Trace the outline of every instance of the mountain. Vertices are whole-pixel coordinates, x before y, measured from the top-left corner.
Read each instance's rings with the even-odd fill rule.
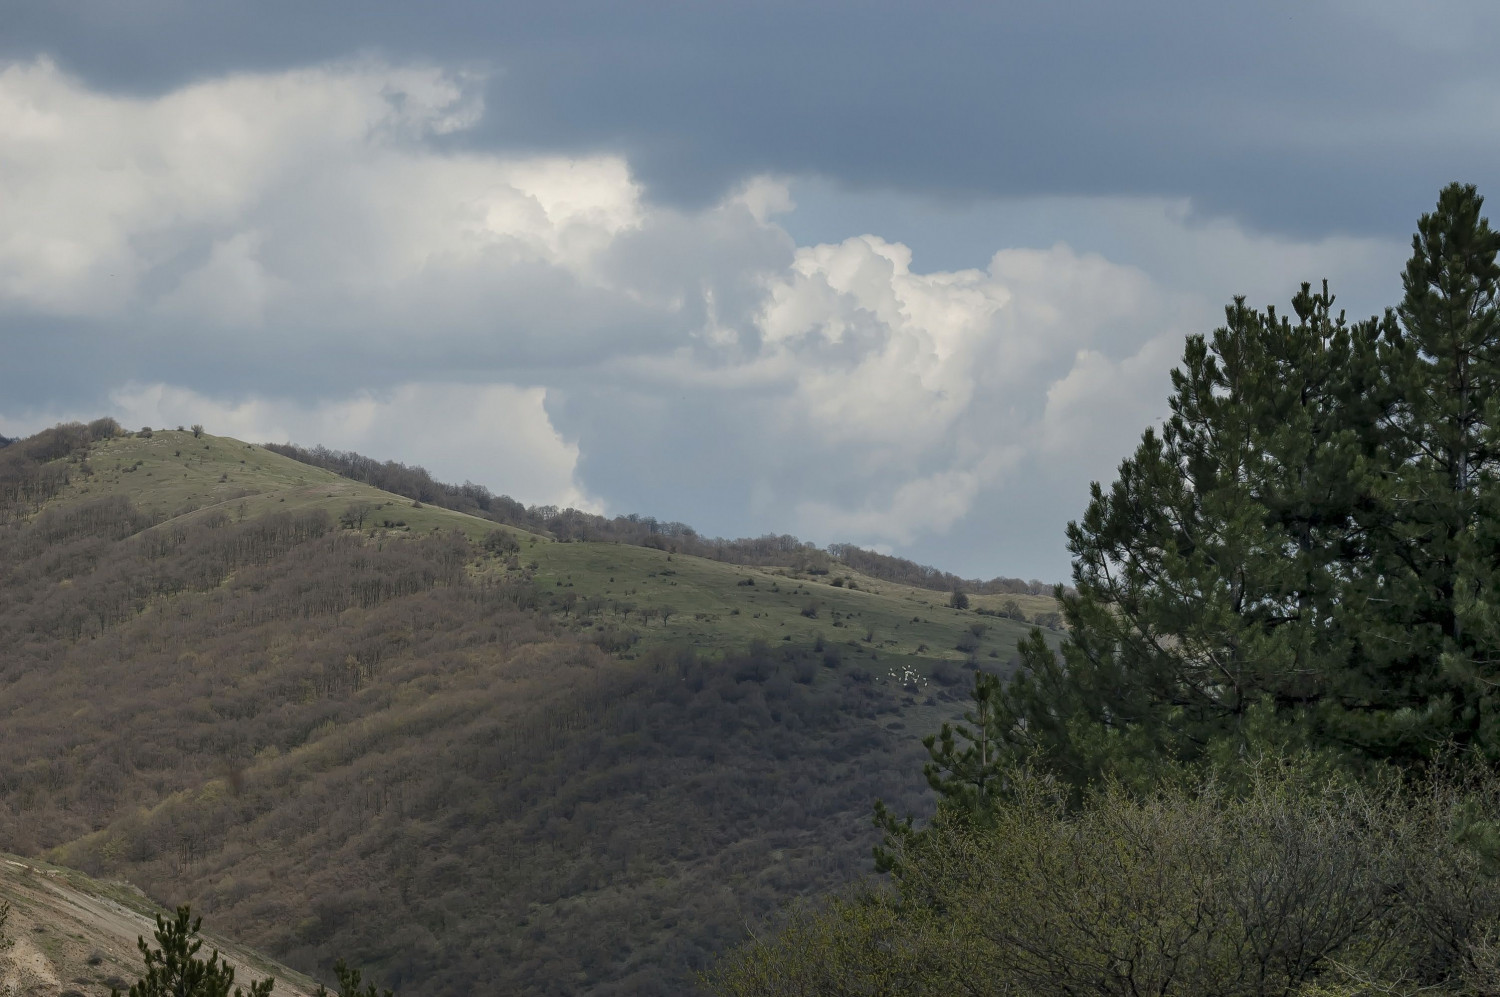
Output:
[[[714,954],[794,897],[835,887],[868,872],[873,799],[913,812],[928,806],[919,738],[960,711],[969,667],[1005,668],[1025,624],[996,615],[1007,600],[1044,614],[1051,601],[1028,595],[973,595],[970,610],[949,609],[946,594],[869,577],[838,563],[738,564],[627,542],[566,540],[397,495],[241,441],[178,430],[123,435],[107,421],[53,430],[0,451],[0,838],[12,851],[134,883],[160,904],[190,903],[214,926],[304,972],[323,974],[340,955],[403,993],[683,993]]]

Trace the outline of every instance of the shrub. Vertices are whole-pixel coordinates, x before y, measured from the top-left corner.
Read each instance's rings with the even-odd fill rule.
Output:
[[[499,556],[514,553],[520,551],[520,544],[508,531],[496,529],[488,532],[481,542],[481,547],[492,555]]]
[[[1500,928],[1500,881],[1496,877],[1495,819],[1500,816],[1500,777],[1434,782],[1409,792],[1394,778],[1370,786],[1318,776],[1317,769],[1261,765],[1240,794],[1211,779],[1169,785],[1141,799],[1113,786],[1095,790],[1076,803],[1056,780],[1013,768],[1008,774],[1011,795],[979,816],[944,807],[926,830],[898,826],[885,857],[894,870],[891,887],[866,885],[824,905],[797,910],[781,933],[736,950],[706,980],[716,993],[738,997],[792,993],[1011,994],[1129,994],[1259,996],[1275,994],[1496,993],[1500,978],[1495,939]]]
[[[107,440],[123,435],[123,430],[118,422],[112,418],[106,417],[90,422],[87,427],[89,435],[94,441]]]
[[[955,666],[949,661],[939,661],[932,669],[931,674],[932,681],[943,687],[950,687],[958,685],[963,682],[966,678],[960,669]]]

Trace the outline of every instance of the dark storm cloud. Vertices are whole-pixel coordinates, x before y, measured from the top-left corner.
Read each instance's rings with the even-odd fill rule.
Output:
[[[1493,94],[1500,76],[1488,48],[1500,22],[1487,6],[1454,4],[1305,3],[1213,4],[732,3],[374,4],[366,2],[199,4],[182,2],[9,4],[0,54],[23,59],[44,51],[96,86],[151,94],[224,71],[282,68],[364,52],[492,70],[483,124],[455,140],[493,148],[623,152],[657,200],[700,206],[755,173],[821,174],[846,184],[893,188],[957,198],[1056,194],[1185,196],[1204,212],[1230,214],[1256,227],[1302,232],[1400,232],[1441,183],[1456,176],[1484,183],[1493,178],[1497,146]]]

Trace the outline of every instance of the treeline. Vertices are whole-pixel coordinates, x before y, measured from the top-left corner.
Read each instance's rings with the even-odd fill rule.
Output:
[[[1024,580],[1017,578],[997,577],[987,581],[968,579],[905,559],[864,549],[848,544],[835,544],[828,547],[829,554],[840,563],[852,569],[879,579],[931,590],[975,594],[1025,594],[1036,595],[1051,594],[1053,586],[1036,579]]]
[[[882,580],[938,591],[962,591],[981,594],[1045,594],[1053,587],[1038,580],[998,577],[987,581],[966,579],[898,557],[878,553],[847,544],[833,544],[825,550],[788,534],[729,540],[704,537],[687,524],[634,514],[610,518],[573,509],[547,505],[526,506],[508,496],[492,494],[486,487],[469,482],[458,485],[437,482],[424,468],[391,461],[379,461],[356,453],[317,446],[310,449],[287,443],[264,445],[271,451],[411,499],[532,531],[551,534],[560,540],[617,542],[709,558],[730,563],[760,566],[784,566],[824,574],[838,564]]]
[[[74,474],[91,474],[83,454],[90,443],[123,434],[120,425],[112,418],[103,418],[87,424],[73,423],[59,425],[22,440],[10,440],[0,451],[0,524],[28,514],[59,493],[71,481]]]

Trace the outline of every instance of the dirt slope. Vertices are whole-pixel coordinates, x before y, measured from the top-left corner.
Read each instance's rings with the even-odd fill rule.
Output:
[[[125,884],[99,882],[73,871],[0,853],[0,900],[9,902],[12,908],[0,949],[0,997],[72,997],[108,995],[112,986],[124,991],[139,975],[143,963],[135,942],[139,936],[151,937],[157,908],[135,889]],[[206,932],[205,950],[216,948],[236,969],[237,980],[244,983],[270,975],[276,979],[275,997],[309,997],[316,989],[314,982],[264,957]]]

